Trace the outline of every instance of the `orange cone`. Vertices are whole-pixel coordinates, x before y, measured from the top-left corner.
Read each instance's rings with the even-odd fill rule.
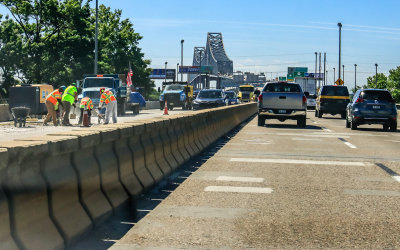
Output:
[[[169,115],[168,112],[167,100],[165,100],[164,112],[163,115]]]

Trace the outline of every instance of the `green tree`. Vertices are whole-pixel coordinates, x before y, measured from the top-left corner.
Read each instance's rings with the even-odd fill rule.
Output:
[[[377,82],[376,80],[376,76],[371,76],[367,78],[367,85],[363,86],[363,88],[372,88],[383,89],[387,89],[388,79],[383,73],[378,73],[377,76]]]
[[[100,4],[99,9],[99,60],[98,64],[100,73],[121,73],[126,74],[129,70],[129,65],[130,63],[133,74],[132,79],[133,85],[140,87],[144,87],[146,93],[150,93],[151,88],[153,88],[154,84],[148,77],[152,71],[148,67],[150,61],[144,59],[144,55],[139,47],[139,42],[143,37],[136,33],[131,22],[127,19],[121,20],[122,10],[117,10],[113,11],[108,7]],[[94,14],[93,17],[92,23],[95,23]]]
[[[387,85],[388,89],[391,93],[396,102],[400,103],[400,66],[399,66],[395,69],[393,69],[389,70],[388,84]]]

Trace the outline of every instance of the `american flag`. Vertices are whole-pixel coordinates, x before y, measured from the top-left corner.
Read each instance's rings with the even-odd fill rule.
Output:
[[[127,75],[126,82],[127,80],[127,85],[129,88],[132,84],[132,81],[131,76],[133,76],[133,73],[131,68]]]

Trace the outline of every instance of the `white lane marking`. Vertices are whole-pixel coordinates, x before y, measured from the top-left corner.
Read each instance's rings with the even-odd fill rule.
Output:
[[[244,193],[272,193],[273,190],[270,188],[250,187],[244,187],[226,186],[209,186],[205,188],[204,191],[213,192],[225,192]]]
[[[292,164],[299,164],[320,165],[335,165],[354,166],[367,166],[367,164],[363,162],[354,162],[334,161],[325,161],[305,160],[284,159],[275,159],[245,158],[231,158],[230,161],[233,162],[242,162],[263,163],[271,163]]]
[[[312,121],[312,123],[316,124],[317,122],[316,121]]]
[[[246,143],[249,145],[270,145],[273,143]]]
[[[355,133],[330,133],[329,136],[333,135],[342,136],[358,136],[379,137],[388,137],[388,135],[378,134],[373,134]],[[248,132],[244,132],[244,134],[255,135],[284,135],[295,136],[299,136],[299,134],[293,133],[266,133]],[[315,132],[311,133],[307,133],[302,135],[302,136],[319,135],[327,135],[326,133],[318,132]],[[393,136],[400,136],[400,135],[390,135]]]
[[[333,131],[325,127],[322,127],[323,130],[327,132],[331,132]]]
[[[392,178],[398,182],[400,182],[400,176],[396,175],[392,176]]]
[[[264,178],[247,177],[243,177],[227,176],[219,176],[219,177],[215,179],[218,181],[225,181],[242,182],[256,182],[260,183],[264,181]]]
[[[344,142],[344,144],[353,149],[356,149],[357,147],[349,142]]]
[[[313,138],[292,138],[292,140],[299,141],[323,141],[321,139]]]
[[[400,141],[392,140],[384,140],[388,142],[400,143]]]

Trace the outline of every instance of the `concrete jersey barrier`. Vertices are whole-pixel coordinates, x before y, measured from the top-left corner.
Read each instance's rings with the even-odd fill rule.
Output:
[[[71,246],[94,227],[99,225],[117,209],[125,209],[130,200],[134,199],[149,189],[222,136],[257,112],[256,102],[232,106],[168,116],[135,122],[76,129],[72,131],[52,133],[46,136],[28,138],[18,141],[0,142],[0,179],[1,183],[0,196],[0,248],[11,249],[19,248],[26,249],[61,249]]]

